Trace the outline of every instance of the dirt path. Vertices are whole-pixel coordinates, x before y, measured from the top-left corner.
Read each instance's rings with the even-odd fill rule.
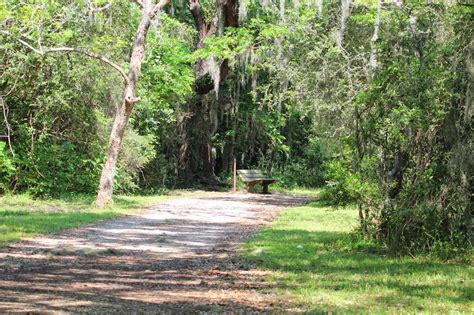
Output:
[[[0,248],[0,312],[35,312],[68,313],[85,312],[152,313],[180,314],[184,313],[269,311],[277,299],[263,292],[272,283],[266,283],[262,274],[232,259],[241,242],[263,225],[268,224],[281,209],[307,202],[309,198],[276,194],[270,195],[213,193],[205,196],[171,200],[157,205],[139,214],[127,216],[72,230],[56,235],[37,238]]]

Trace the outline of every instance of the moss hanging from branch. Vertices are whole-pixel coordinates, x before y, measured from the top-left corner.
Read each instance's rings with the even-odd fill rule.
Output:
[[[221,78],[221,69],[220,65],[216,60],[214,57],[211,57],[208,62],[208,66],[209,74],[213,82],[214,86],[214,90],[216,94],[216,97],[218,97]]]
[[[239,2],[238,17],[239,23],[245,22],[247,20],[248,10],[248,0],[240,0]]]

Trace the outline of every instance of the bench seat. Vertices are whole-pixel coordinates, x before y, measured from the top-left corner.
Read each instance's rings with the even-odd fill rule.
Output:
[[[260,184],[263,186],[263,191],[264,195],[269,193],[268,186],[278,180],[271,178],[269,178],[263,174],[260,170],[237,170],[237,172],[241,180],[246,184],[248,189],[252,189],[255,185]]]

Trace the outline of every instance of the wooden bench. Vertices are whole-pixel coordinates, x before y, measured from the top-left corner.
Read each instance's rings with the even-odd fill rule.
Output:
[[[263,187],[263,191],[264,195],[269,193],[268,188],[269,185],[277,181],[276,180],[276,179],[269,178],[264,175],[260,170],[237,170],[237,172],[241,180],[246,184],[248,189],[250,190],[257,184],[261,184]]]

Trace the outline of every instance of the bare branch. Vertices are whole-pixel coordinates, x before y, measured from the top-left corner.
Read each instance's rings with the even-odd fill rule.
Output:
[[[30,44],[23,40],[19,38],[16,39],[16,40],[31,50],[41,55],[43,55],[43,51],[41,50],[39,50],[32,46]],[[8,32],[3,30],[0,30],[0,34],[9,35],[11,35],[12,34]]]
[[[105,5],[102,7],[95,7],[92,2],[91,0],[86,0],[87,3],[91,12],[98,12],[103,11],[111,7],[112,3],[109,3]]]
[[[154,8],[153,8],[149,14],[150,18],[152,19],[166,6],[172,1],[170,0],[160,0],[158,4],[156,4]]]
[[[82,54],[95,59],[99,60],[115,69],[122,77],[127,84],[128,84],[129,80],[128,77],[124,71],[121,67],[105,57],[79,48],[67,47],[59,47],[55,48],[51,48],[44,51],[43,55],[54,52],[74,52]]]
[[[106,10],[112,6],[111,2],[110,4],[109,2],[108,4],[102,7],[96,8],[94,8],[95,13],[96,12],[100,12]]]
[[[144,8],[144,5],[142,1],[140,0],[130,0],[133,2],[137,4],[142,8]]]
[[[118,65],[107,58],[89,51],[78,48],[68,47],[59,47],[46,49],[42,49],[41,44],[39,49],[34,47],[27,42],[20,38],[15,38],[18,42],[36,53],[42,56],[54,52],[73,52],[82,54],[95,59],[99,60],[115,69],[122,77],[127,84],[129,84],[129,79],[124,70]],[[8,31],[0,30],[0,34],[11,35]]]

